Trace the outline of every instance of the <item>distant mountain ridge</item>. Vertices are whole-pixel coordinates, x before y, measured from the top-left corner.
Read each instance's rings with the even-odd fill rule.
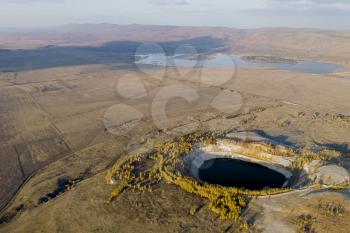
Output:
[[[114,41],[160,42],[184,40],[209,36],[227,41],[227,52],[232,53],[248,55],[272,55],[290,58],[313,59],[336,62],[346,64],[350,63],[350,31],[338,30],[334,30],[279,28],[243,29],[238,29],[219,27],[205,27],[171,26],[139,25],[135,24],[131,25],[101,24],[70,24],[57,27],[31,30],[24,30],[20,32],[10,31],[0,31],[0,49],[30,49],[51,46],[100,46],[106,43]]]

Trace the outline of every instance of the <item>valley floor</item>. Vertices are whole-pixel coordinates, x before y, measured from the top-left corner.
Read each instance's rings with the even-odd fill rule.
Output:
[[[129,154],[144,152],[159,145],[177,135],[182,135],[196,131],[215,131],[238,130],[255,131],[261,136],[285,145],[312,148],[317,146],[339,151],[343,155],[336,163],[350,171],[350,133],[350,80],[346,73],[315,75],[268,69],[239,69],[229,81],[222,84],[202,82],[203,73],[209,77],[220,77],[232,73],[228,68],[208,68],[201,70],[182,69],[180,73],[174,68],[169,68],[164,79],[160,81],[130,68],[118,68],[101,65],[91,65],[16,72],[0,73],[0,186],[0,206],[1,210],[0,232],[139,232],[234,232],[236,225],[230,221],[224,221],[208,210],[206,201],[169,184],[161,183],[150,193],[127,191],[112,203],[107,202],[113,187],[105,182],[106,171],[119,159]],[[252,200],[246,213],[256,232],[294,232],[299,228],[295,223],[300,215],[312,215],[312,227],[317,232],[348,232],[350,213],[349,190],[343,190],[302,192],[263,199]],[[168,122],[163,130],[158,128],[156,122],[162,112],[157,110],[152,113],[152,106],[162,106],[162,99],[157,99],[158,93],[174,86],[188,87],[199,95],[190,103],[181,98],[174,98],[166,104]],[[135,127],[123,117],[124,124],[106,125],[106,113],[118,103],[131,106],[143,115]],[[319,210],[321,202],[341,203],[346,210],[341,216],[331,216]],[[227,103],[236,106],[227,113],[225,106],[215,105],[218,109],[210,105],[221,92],[228,96]],[[132,80],[139,79],[147,95],[141,95],[143,88],[135,89],[134,81],[119,82],[126,75]],[[60,182],[70,187],[57,192],[60,187]],[[126,93],[137,93],[137,97],[127,98]],[[194,215],[189,214],[192,207],[198,209]],[[181,95],[186,88],[174,92]],[[122,116],[123,112],[115,111],[116,116]],[[151,74],[158,71],[150,69]]]

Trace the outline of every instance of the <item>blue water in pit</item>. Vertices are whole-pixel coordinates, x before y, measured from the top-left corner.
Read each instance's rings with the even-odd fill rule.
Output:
[[[286,181],[286,177],[282,174],[276,171],[259,164],[249,162],[235,159],[223,158],[218,158],[205,161],[199,169],[199,178],[203,181],[212,184],[216,184],[228,187],[235,187],[247,189],[252,190],[261,190],[265,188],[281,188]]]

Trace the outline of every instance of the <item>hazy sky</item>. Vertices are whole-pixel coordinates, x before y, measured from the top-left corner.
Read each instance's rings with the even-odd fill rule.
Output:
[[[43,27],[74,23],[94,23],[139,24],[183,25],[206,26],[222,26],[240,28],[273,27],[309,27],[339,29],[350,29],[350,0],[0,0],[0,27]]]

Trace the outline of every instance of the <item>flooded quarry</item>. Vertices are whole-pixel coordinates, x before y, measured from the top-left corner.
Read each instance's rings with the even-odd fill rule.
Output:
[[[215,159],[211,159],[204,162],[199,169],[199,177],[202,181],[207,182],[212,184],[216,184],[228,187],[235,187],[248,189],[253,190],[260,190],[266,188],[278,188],[282,187],[287,180],[285,176],[278,172],[256,163],[248,162],[236,159],[222,158]]]

